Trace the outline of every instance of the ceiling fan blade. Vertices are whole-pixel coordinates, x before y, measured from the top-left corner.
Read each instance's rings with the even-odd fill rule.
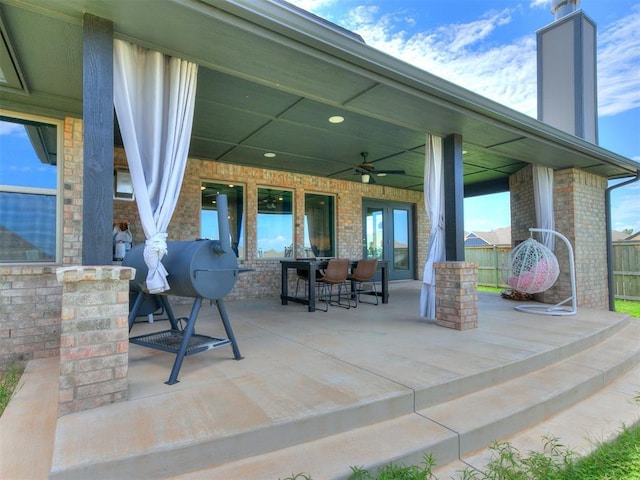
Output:
[[[375,170],[371,173],[375,173],[376,175],[383,174],[399,174],[404,175],[406,171],[402,170]]]

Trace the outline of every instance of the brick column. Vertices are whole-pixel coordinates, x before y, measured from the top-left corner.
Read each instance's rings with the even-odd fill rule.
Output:
[[[606,255],[605,195],[607,185],[607,178],[572,168],[554,171],[554,208],[555,230],[565,236],[573,246],[576,272],[577,305],[581,307],[608,310],[608,293]],[[512,241],[514,247],[531,236],[528,229],[536,226],[533,186],[532,166],[528,166],[510,176]],[[535,299],[545,303],[553,304],[563,301],[571,296],[570,274],[568,252],[562,240],[556,239],[554,251],[560,265],[560,275],[554,286],[545,292],[534,295]]]
[[[135,274],[134,268],[115,266],[76,266],[56,269],[57,279],[63,284],[61,331],[59,392],[59,416],[78,411],[85,410],[126,399],[128,390],[128,319],[129,281]]]
[[[434,264],[436,279],[436,324],[440,326],[462,330],[477,328],[478,312],[478,299],[477,288],[478,268],[477,264],[468,262],[438,262]]]

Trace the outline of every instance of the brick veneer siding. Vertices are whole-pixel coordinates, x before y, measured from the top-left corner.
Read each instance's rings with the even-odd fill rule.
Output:
[[[0,366],[10,362],[55,356],[59,355],[60,341],[60,328],[62,287],[56,278],[56,266],[46,265],[17,265],[0,267]],[[62,200],[63,204],[62,219],[63,246],[62,265],[80,264],[81,260],[82,214],[82,164],[83,160],[82,145],[82,120],[67,118],[64,123],[64,151]]]
[[[568,238],[574,248],[576,277],[577,303],[580,307],[608,310],[608,298],[605,214],[605,193],[607,186],[607,179],[578,169],[568,169],[555,172],[554,211],[556,222],[556,229]],[[570,288],[569,267],[567,250],[561,242],[556,241],[556,252],[561,270],[561,276],[558,281],[558,285],[562,290]],[[555,287],[550,292],[550,301],[555,303],[563,300],[569,296],[563,292],[555,293]]]
[[[536,218],[533,187],[532,166],[528,165],[514,174],[510,176],[509,182],[510,196],[511,224],[512,246],[516,246],[530,236],[529,227],[536,227]]]
[[[239,267],[253,269],[250,273],[240,274],[234,288],[226,298],[232,300],[278,296],[280,291],[280,264],[278,259],[257,258],[256,229],[257,205],[257,187],[271,187],[279,189],[289,189],[294,192],[295,256],[305,256],[303,249],[304,239],[304,193],[315,193],[336,195],[336,233],[337,257],[356,259],[362,257],[362,202],[364,198],[410,203],[415,207],[414,231],[416,236],[416,275],[420,277],[425,260],[428,243],[429,225],[426,219],[422,192],[409,191],[376,185],[366,185],[359,183],[279,171],[254,168],[198,159],[189,159],[178,203],[168,229],[168,240],[191,240],[200,237],[200,227],[201,181],[241,184],[245,186],[245,232],[246,258],[239,260]],[[145,241],[135,202],[114,201],[114,222],[126,222],[130,224],[135,243]],[[115,161],[117,165],[126,167],[126,157],[123,149],[115,149]]]
[[[0,267],[0,367],[14,360],[25,360],[59,355],[62,287],[56,278],[56,268],[61,266],[80,265],[82,261],[83,140],[82,119],[66,118],[63,126],[62,219],[63,251],[60,265],[20,265]],[[338,255],[358,259],[361,254],[362,221],[361,207],[364,197],[415,204],[414,226],[416,253],[416,275],[421,276],[428,244],[429,225],[426,220],[422,193],[397,189],[270,170],[265,170],[203,160],[189,159],[180,198],[168,230],[170,240],[190,240],[200,236],[200,182],[204,180],[241,183],[245,185],[247,219],[256,218],[256,198],[258,186],[293,189],[295,197],[295,243],[298,249],[296,256],[302,256],[304,192],[336,194]],[[241,274],[234,289],[226,299],[232,300],[279,295],[279,261],[258,259],[256,255],[256,223],[250,220],[245,223],[247,257],[239,262],[241,267],[254,269],[252,273]],[[114,222],[130,222],[135,242],[142,242],[144,238],[138,215],[136,203],[116,200],[114,204]],[[122,149],[114,149],[115,166],[126,166],[126,158]]]
[[[436,325],[459,330],[467,330],[478,327],[478,295],[477,291],[478,265],[470,262],[435,262],[434,266],[436,279]]]
[[[566,169],[554,172],[554,202],[555,230],[568,238],[574,250],[576,274],[577,305],[582,307],[608,310],[608,298],[606,252],[605,203],[606,178],[591,174],[578,169]],[[529,236],[528,228],[536,226],[536,220],[533,188],[532,167],[528,166],[510,176],[512,236],[513,247]],[[570,274],[568,252],[563,241],[556,238],[554,251],[560,266],[560,275],[554,287],[541,294],[536,294],[535,298],[546,303],[557,303],[571,297]]]
[[[128,320],[129,306],[129,282],[136,270],[118,266],[75,266],[57,269],[57,279],[63,284],[60,354],[59,397],[59,416],[116,402],[126,400],[128,391],[128,360],[129,338]]]

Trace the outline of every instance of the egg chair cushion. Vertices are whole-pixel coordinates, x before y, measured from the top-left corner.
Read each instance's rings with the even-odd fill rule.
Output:
[[[533,238],[529,238],[513,249],[504,266],[505,278],[505,282],[515,290],[531,294],[544,292],[553,286],[557,279],[559,274],[559,267],[557,259],[551,250]]]

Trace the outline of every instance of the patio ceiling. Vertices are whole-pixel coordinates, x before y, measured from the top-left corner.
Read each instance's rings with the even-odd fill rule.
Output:
[[[0,101],[4,108],[55,116],[82,115],[82,17],[85,12],[113,21],[115,37],[194,61],[200,65],[195,115],[190,153],[193,157],[332,178],[361,181],[353,168],[362,161],[361,152],[367,152],[376,169],[405,170],[405,174],[375,178],[379,185],[422,191],[425,132],[439,135],[460,134],[463,140],[465,196],[508,190],[508,176],[530,162],[558,169],[576,167],[610,178],[631,176],[639,164],[565,133],[445,81],[366,46],[358,36],[280,1],[158,0],[117,1],[107,0],[3,0],[1,14],[5,47],[0,64],[7,82],[0,89]],[[328,123],[329,116],[340,115],[346,120],[339,124]],[[277,154],[272,158],[264,158],[266,151]]]

